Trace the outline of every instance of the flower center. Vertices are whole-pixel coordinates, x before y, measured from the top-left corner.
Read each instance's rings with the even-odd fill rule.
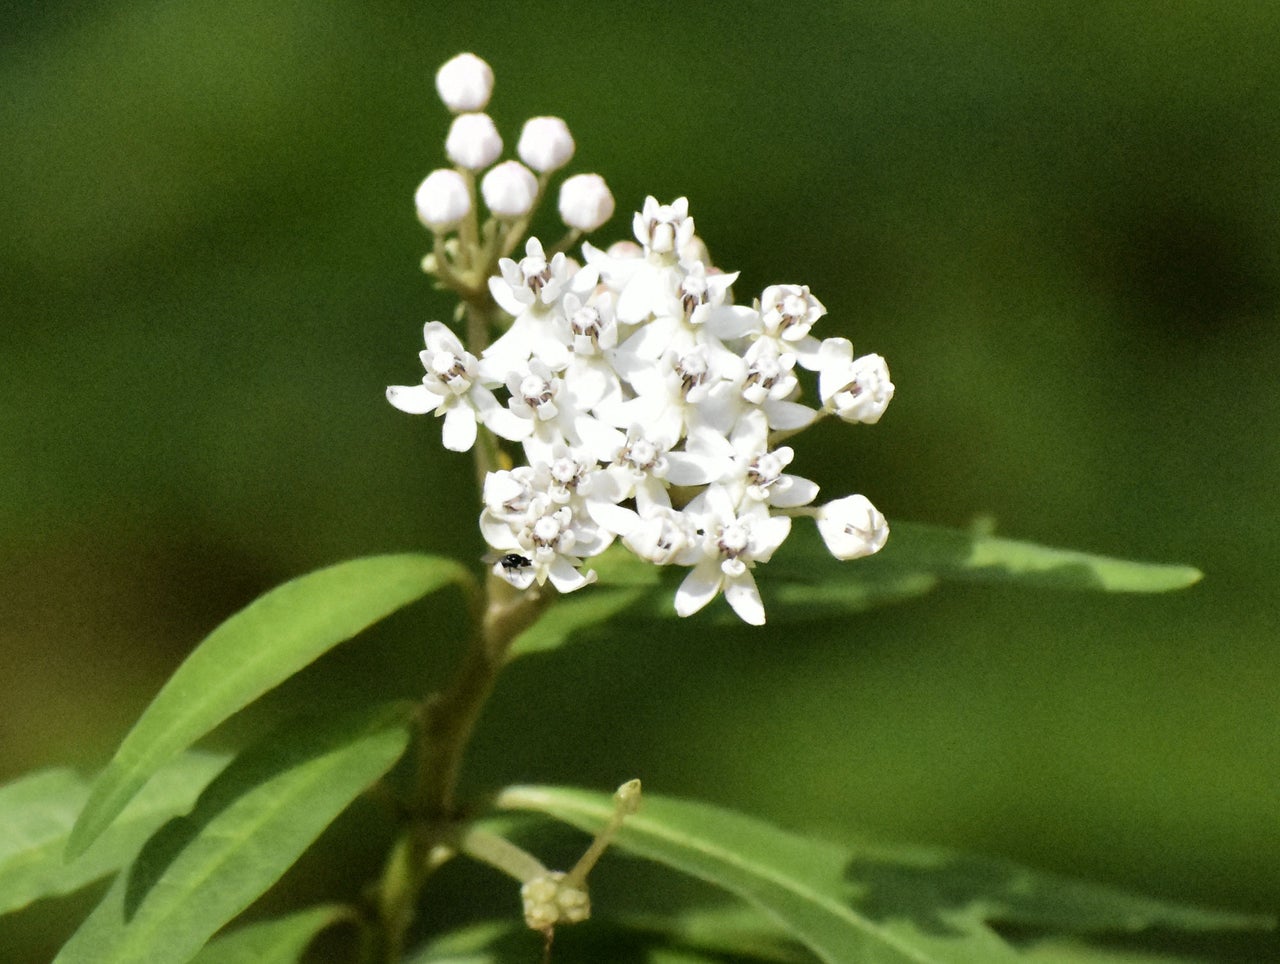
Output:
[[[695,349],[679,359],[676,366],[676,371],[681,381],[682,390],[686,394],[694,388],[702,384],[706,381],[709,371],[708,361],[702,349]]]

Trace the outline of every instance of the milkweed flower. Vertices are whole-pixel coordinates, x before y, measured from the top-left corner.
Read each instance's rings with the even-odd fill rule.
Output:
[[[792,520],[786,516],[771,516],[762,504],[753,501],[738,506],[723,487],[712,485],[684,510],[694,519],[701,534],[699,558],[676,592],[675,605],[677,615],[688,616],[703,608],[722,592],[730,606],[747,623],[762,626],[765,622],[765,611],[752,571],[757,563],[767,562],[789,533]]]
[[[885,360],[879,354],[870,354],[854,359],[851,341],[841,338],[831,338],[823,341],[818,354],[819,392],[825,408],[847,421],[874,425],[882,416],[893,396],[894,389]]]
[[[392,386],[387,389],[387,398],[396,408],[411,414],[433,413],[444,418],[442,439],[446,448],[455,451],[468,451],[476,441],[477,421],[489,421],[500,407],[491,390],[479,381],[478,363],[475,357],[465,350],[456,335],[442,323],[434,321],[424,327],[425,350],[419,354],[426,372],[419,386]]]
[[[441,321],[426,325],[422,384],[388,388],[388,400],[404,412],[442,416],[444,447],[461,452],[483,440],[490,470],[484,480],[479,524],[495,575],[520,590],[548,585],[565,594],[595,582],[591,561],[615,543],[649,564],[687,569],[673,600],[678,615],[691,616],[722,595],[737,617],[755,626],[765,622],[764,596],[756,576],[790,536],[794,517],[811,516],[827,548],[837,559],[855,559],[879,551],[889,535],[885,517],[861,494],[815,506],[818,484],[793,471],[801,456],[783,441],[826,415],[869,425],[879,420],[895,391],[885,360],[875,353],[855,358],[849,339],[815,335],[828,310],[805,284],[774,284],[741,303],[733,294],[740,275],[717,266],[696,230],[686,197],[663,204],[650,195],[632,218],[632,237],[603,248],[583,243],[579,262],[568,249],[580,235],[609,221],[616,203],[602,177],[574,174],[562,183],[557,206],[570,234],[556,246],[522,235],[553,175],[572,160],[576,146],[563,119],[537,116],[524,125],[516,149],[521,161],[499,160],[504,140],[485,110],[493,75],[479,59],[464,54],[436,77],[442,98],[456,115],[445,148],[454,165],[480,176],[480,192],[491,217],[480,224],[473,179],[447,168],[431,173],[414,196],[420,219],[436,235],[434,252],[423,265],[479,314],[483,336],[468,346]]]

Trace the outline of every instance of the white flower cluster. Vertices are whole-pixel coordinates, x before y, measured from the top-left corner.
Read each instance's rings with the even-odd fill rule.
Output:
[[[475,354],[442,322],[426,324],[422,384],[388,388],[389,401],[401,411],[442,415],[444,446],[457,452],[472,448],[480,431],[521,446],[526,464],[488,473],[483,488],[482,534],[495,553],[494,572],[519,589],[548,582],[565,593],[595,581],[583,565],[616,541],[647,562],[691,568],[676,593],[675,610],[687,617],[721,594],[745,622],[763,625],[766,614],[751,570],[769,559],[790,533],[793,516],[811,516],[834,556],[846,560],[878,552],[889,534],[884,518],[865,497],[856,494],[814,508],[818,485],[786,471],[795,453],[776,443],[828,415],[868,424],[878,421],[894,391],[881,356],[854,357],[851,342],[840,337],[819,341],[810,331],[826,310],[804,285],[772,285],[749,306],[734,305],[730,288],[738,276],[712,267],[683,197],[666,206],[649,197],[633,221],[634,238],[603,251],[584,244],[584,265],[559,252],[549,257],[537,238],[528,238],[523,259],[501,258],[486,287],[495,305],[512,319],[501,336]],[[816,372],[820,409],[802,404],[799,371]],[[470,76],[459,88],[473,95],[478,83]],[[569,138],[563,122],[555,121],[556,137]]]

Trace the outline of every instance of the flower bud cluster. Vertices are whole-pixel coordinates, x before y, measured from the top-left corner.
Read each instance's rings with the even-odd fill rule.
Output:
[[[878,421],[894,392],[883,357],[855,356],[846,338],[819,340],[810,332],[827,311],[805,285],[771,285],[748,306],[735,304],[731,289],[738,276],[713,267],[683,197],[665,205],[650,196],[633,220],[633,239],[602,250],[585,243],[582,264],[561,253],[549,256],[538,238],[528,238],[522,259],[501,258],[486,285],[493,302],[511,320],[499,338],[474,353],[440,321],[426,324],[422,383],[388,388],[388,399],[401,411],[442,415],[445,448],[470,450],[482,431],[521,448],[525,464],[487,473],[479,528],[494,553],[494,573],[521,590],[548,582],[565,593],[594,581],[586,562],[617,541],[646,562],[688,568],[674,599],[677,614],[689,616],[721,595],[748,624],[764,624],[766,614],[753,574],[787,538],[795,516],[811,516],[831,553],[842,560],[868,555],[882,548],[889,532],[883,516],[860,494],[814,507],[818,485],[787,471],[796,454],[780,442],[826,416],[868,424]],[[559,120],[541,118],[519,153],[534,168],[564,163],[568,133]],[[804,405],[801,378],[817,381],[820,408]]]
[[[518,222],[531,216],[551,175],[569,162],[575,151],[575,142],[564,120],[556,117],[534,117],[524,124],[516,149],[521,160],[499,161],[505,144],[492,118],[484,112],[493,91],[494,76],[487,62],[466,52],[451,59],[436,74],[436,88],[443,102],[455,115],[445,142],[445,153],[455,168],[432,171],[414,195],[419,220],[439,236],[460,225],[466,218],[475,216],[474,177],[487,169],[480,181],[480,193],[491,215],[501,222]],[[566,226],[580,232],[591,231],[605,223],[614,213],[614,199],[599,175],[576,175],[563,182],[558,206]]]

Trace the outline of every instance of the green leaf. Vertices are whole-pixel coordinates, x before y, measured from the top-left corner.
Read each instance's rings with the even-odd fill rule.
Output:
[[[640,812],[627,818],[615,845],[708,882],[750,901],[777,920],[824,961],[842,964],[924,964],[933,960],[850,906],[851,889],[843,874],[848,855],[825,843],[800,837],[748,817],[706,805],[646,795]],[[502,791],[495,803],[501,809],[535,810],[593,833],[605,824],[613,812],[612,796],[553,787],[519,786]]]
[[[882,570],[897,572],[926,572],[948,580],[1011,582],[1054,589],[1141,593],[1162,592],[1185,588],[1197,582],[1203,575],[1193,567],[1130,561],[1071,550],[1052,548],[1031,543],[917,523],[893,522],[888,543],[878,555],[851,563],[873,575]],[[821,542],[810,526],[801,528],[809,533],[809,543]]]
[[[192,964],[295,964],[318,933],[336,922],[352,918],[352,909],[338,905],[324,905],[306,909],[282,918],[259,922],[240,927],[216,938],[204,947],[192,960]]]
[[[205,789],[189,817],[173,820],[152,837],[129,869],[119,875],[105,897],[58,955],[58,964],[175,964],[189,960],[218,929],[270,887],[354,798],[393,765],[408,744],[411,710],[407,705],[395,704],[293,725],[246,749]]]
[[[167,818],[189,811],[202,787],[226,764],[227,756],[193,752],[182,755],[156,773],[151,783],[130,802],[114,825],[79,858],[69,863],[63,857],[70,831],[89,794],[88,781],[70,769],[54,769],[31,775],[0,788],[0,914],[17,910],[40,898],[65,895],[115,871],[129,862],[144,842]]]
[[[1262,929],[1274,926],[1275,918],[1200,908],[1133,894],[1116,888],[1023,867],[1011,862],[936,848],[866,842],[856,846],[847,873],[864,888],[857,905],[872,916],[909,916],[925,926],[939,929],[991,921],[1066,934],[1134,932],[1155,928],[1192,932]]]
[[[678,961],[744,964],[810,964],[812,956],[749,906],[736,905],[711,908],[695,908],[664,918],[592,918],[587,925],[558,927],[554,939],[555,961],[643,960],[655,964],[673,964]],[[499,964],[504,961],[532,959],[544,939],[515,918],[471,925],[433,939],[411,956],[405,964]]]
[[[958,530],[910,522],[893,522],[888,543],[876,556],[842,563],[830,556],[815,527],[806,520],[797,520],[789,537],[772,561],[756,571],[770,624],[833,618],[925,594],[944,582],[1005,582],[1035,588],[1136,593],[1160,592],[1189,587],[1201,578],[1201,573],[1192,567],[1128,561]],[[719,607],[713,614],[732,622],[732,614]]]
[[[348,561],[298,578],[272,590],[220,625],[185,660],[140,717],[94,785],[89,801],[72,831],[67,853],[74,858],[90,845],[159,767],[220,723],[319,657],[326,651],[398,609],[450,583],[471,586],[471,576],[456,562],[437,557],[405,554],[372,557]]]
[[[1035,588],[1152,593],[1184,588],[1201,579],[1199,570],[1184,566],[1135,562],[919,523],[894,522],[887,546],[872,558],[843,562],[833,559],[810,520],[799,519],[773,561],[755,571],[771,625],[836,618],[926,594],[945,581],[1010,582]],[[551,650],[601,627],[624,612],[642,621],[677,618],[673,606],[675,588],[688,572],[683,567],[652,567],[617,545],[591,563],[599,575],[598,585],[557,600],[512,646],[511,656]],[[728,606],[716,604],[696,618],[720,624],[741,625]]]
[[[646,795],[640,813],[627,818],[615,845],[738,894],[772,916],[825,962],[996,963],[1021,959],[1019,953],[989,926],[994,922],[1078,933],[1132,931],[1155,927],[1192,931],[1259,929],[1275,926],[1272,918],[1199,909],[1141,897],[992,860],[921,848],[865,844],[850,848],[803,837],[748,817],[709,805]],[[607,822],[614,807],[610,796],[563,788],[511,787],[497,797],[498,808],[538,811],[592,833]]]

